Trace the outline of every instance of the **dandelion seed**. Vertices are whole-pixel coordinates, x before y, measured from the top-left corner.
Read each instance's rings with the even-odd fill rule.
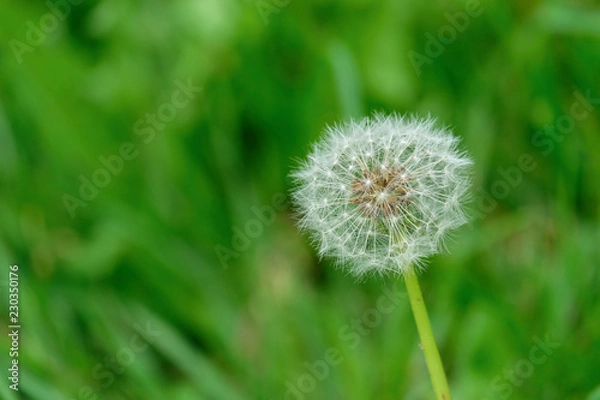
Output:
[[[467,219],[462,207],[470,184],[468,178],[471,161],[459,148],[459,141],[446,128],[435,128],[433,119],[415,119],[392,116],[375,115],[374,117],[335,126],[328,129],[322,141],[316,144],[308,160],[293,175],[297,184],[292,195],[301,216],[299,226],[311,235],[317,244],[319,255],[331,257],[355,275],[360,276],[371,272],[382,273],[390,271],[400,274],[412,272],[414,267],[423,267],[425,258],[441,250],[448,232],[465,223]]]

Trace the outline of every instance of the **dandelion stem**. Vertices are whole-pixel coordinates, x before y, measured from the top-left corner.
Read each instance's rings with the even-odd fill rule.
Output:
[[[411,305],[421,342],[421,345],[425,355],[427,365],[437,400],[451,400],[449,388],[440,356],[432,330],[430,322],[417,277],[416,272],[412,271],[404,274],[405,281]]]

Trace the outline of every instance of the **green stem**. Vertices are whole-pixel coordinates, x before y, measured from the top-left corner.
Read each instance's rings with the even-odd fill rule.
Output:
[[[425,355],[426,363],[428,368],[435,393],[438,400],[451,400],[449,388],[439,353],[432,330],[429,318],[422,295],[418,280],[415,272],[409,272],[404,275],[406,285],[411,305],[418,331],[421,341],[421,345]]]

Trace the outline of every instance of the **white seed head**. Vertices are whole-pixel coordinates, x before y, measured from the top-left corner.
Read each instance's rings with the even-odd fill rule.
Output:
[[[459,141],[447,129],[435,127],[432,119],[407,118],[396,115],[376,115],[359,121],[354,121],[328,128],[322,140],[315,145],[306,162],[292,175],[297,183],[292,195],[300,216],[299,227],[308,232],[318,248],[319,256],[330,256],[356,276],[361,276],[371,272],[381,273],[390,272],[403,274],[423,265],[424,258],[440,251],[449,231],[468,221],[462,207],[470,186],[469,171],[472,162],[459,147]]]

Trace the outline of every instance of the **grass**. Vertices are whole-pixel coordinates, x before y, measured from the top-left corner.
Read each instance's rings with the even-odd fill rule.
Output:
[[[600,97],[596,66],[600,64],[599,8],[592,2],[566,3],[538,1],[521,5],[482,2],[483,12],[417,75],[407,55],[411,50],[426,54],[427,32],[434,34],[449,22],[443,14],[465,11],[465,4],[455,1],[426,5],[387,1],[291,2],[263,22],[254,1],[134,2],[89,1],[73,6],[68,17],[18,63],[8,41],[26,41],[28,19],[35,23],[50,10],[44,4],[4,1],[0,15],[0,36],[6,45],[0,57],[0,265],[19,264],[21,337],[19,355],[21,383],[19,394],[0,384],[2,399],[198,399],[282,399],[293,385],[305,399],[430,399],[433,393],[407,299],[398,278],[372,278],[358,283],[315,256],[308,240],[298,234],[288,205],[224,265],[214,249],[217,244],[234,250],[235,230],[257,218],[251,208],[270,205],[275,194],[289,192],[288,172],[328,123],[378,110],[434,115],[453,128],[475,160],[473,223],[457,232],[447,254],[435,256],[420,280],[454,399],[598,399],[600,358],[599,285],[600,123],[598,102],[559,139],[537,134],[570,114],[578,94]],[[124,142],[132,142],[139,153],[71,218],[63,203],[64,194],[79,197],[81,175],[90,180],[102,164],[97,157],[115,155]],[[189,79],[203,90],[146,144],[133,125],[170,102],[178,80]],[[499,192],[504,171],[517,166],[524,153],[536,164],[505,192]],[[533,347],[548,334],[559,343],[541,364],[527,363]],[[9,366],[6,311],[0,315],[0,365]],[[400,294],[390,314],[377,309],[384,289]],[[8,269],[0,276],[5,311]],[[111,371],[111,358],[122,360]]]

